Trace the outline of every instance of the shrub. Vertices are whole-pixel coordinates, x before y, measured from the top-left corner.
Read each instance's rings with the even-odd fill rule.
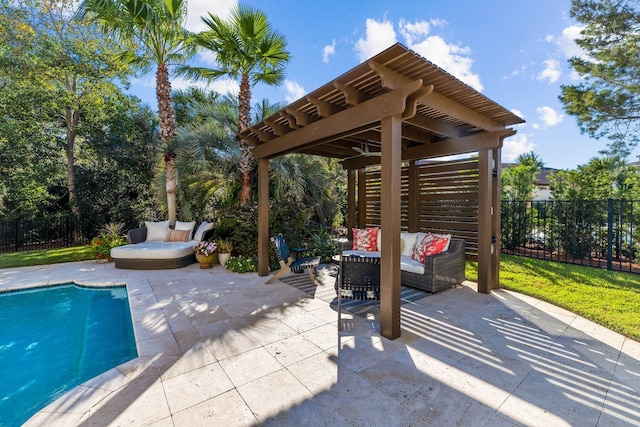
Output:
[[[254,257],[247,257],[239,256],[230,258],[225,265],[225,268],[230,271],[238,273],[257,272],[257,263]]]

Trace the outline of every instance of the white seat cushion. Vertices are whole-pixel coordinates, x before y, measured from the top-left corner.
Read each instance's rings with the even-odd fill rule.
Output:
[[[180,242],[148,241],[142,243],[120,246],[116,247],[111,250],[111,257],[115,259],[175,259],[184,257],[194,253],[193,248],[197,243],[196,241]]]
[[[425,268],[424,264],[409,257],[405,256],[401,256],[401,270],[407,272],[419,274],[425,274]]]

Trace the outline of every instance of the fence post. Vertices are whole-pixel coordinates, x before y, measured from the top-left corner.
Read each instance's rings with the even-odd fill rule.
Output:
[[[607,225],[608,229],[607,236],[607,270],[612,270],[612,254],[613,232],[613,199],[609,197],[608,202],[608,216]]]

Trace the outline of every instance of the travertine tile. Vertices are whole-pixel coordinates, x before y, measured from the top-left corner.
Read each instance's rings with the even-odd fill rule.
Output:
[[[214,363],[209,365],[199,368],[190,371],[163,381],[163,385],[167,398],[171,412],[176,413],[235,388],[218,363]]]
[[[260,347],[241,354],[220,360],[220,364],[228,376],[236,387],[243,385],[256,379],[281,369],[282,365],[267,351],[264,348]]]
[[[291,373],[284,369],[279,370],[238,387],[238,391],[260,423],[264,423],[269,419],[289,410],[307,400],[311,399],[313,396]],[[277,398],[264,398],[268,396],[277,396]]]
[[[259,426],[258,421],[249,409],[236,389],[234,389],[210,399],[186,409],[173,415],[173,424],[177,427],[212,426],[244,427]]]

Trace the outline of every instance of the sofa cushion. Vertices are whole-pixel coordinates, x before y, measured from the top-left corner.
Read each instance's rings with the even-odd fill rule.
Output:
[[[352,228],[353,235],[353,250],[377,251],[377,247],[378,227],[369,227],[371,228],[362,229]]]
[[[186,230],[190,231],[190,233],[187,240],[192,240],[192,235],[195,228],[196,222],[194,221],[190,222],[176,221],[175,225],[174,230],[177,230],[181,231]]]
[[[173,242],[180,241],[185,242],[190,240],[191,232],[191,230],[169,230],[167,237],[165,240],[167,242]]]
[[[401,249],[401,255],[404,256],[411,257],[416,244],[416,240],[418,233],[401,232],[401,242],[402,240]]]
[[[432,233],[427,233],[421,240],[417,242],[413,252],[412,259],[423,263],[427,254],[427,250],[431,244],[434,239]]]
[[[125,245],[112,248],[111,253],[111,257],[115,259],[176,259],[193,254],[193,247],[197,242],[193,241],[181,242],[148,241],[136,244]]]
[[[146,241],[164,241],[168,235],[169,229],[169,220],[158,222],[145,221],[145,225],[147,229]]]
[[[201,225],[200,225],[195,233],[194,232],[193,240],[200,241],[203,239],[205,233],[210,230],[213,229],[213,224],[206,221],[203,221]]]
[[[424,263],[422,263],[413,259],[409,256],[401,256],[401,270],[407,272],[419,274],[425,274],[425,267]]]
[[[444,245],[439,253],[448,251],[450,244],[452,236],[451,234],[439,234],[433,233],[434,238],[438,239],[442,239],[446,241],[445,245]]]

